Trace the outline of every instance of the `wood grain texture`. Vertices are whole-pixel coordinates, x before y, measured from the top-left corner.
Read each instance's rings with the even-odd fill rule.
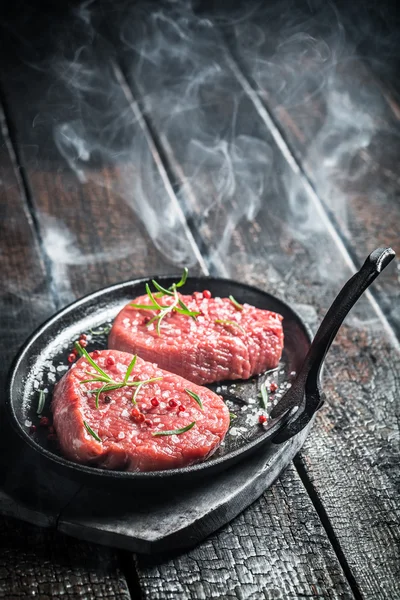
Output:
[[[154,600],[171,600],[179,597],[192,600],[205,600],[212,598],[259,600],[276,600],[289,598],[320,597],[328,600],[337,598],[350,599],[354,597],[345,580],[324,530],[319,522],[294,468],[290,466],[279,481],[248,509],[232,522],[199,546],[181,555],[156,557],[152,558],[138,556],[135,561],[144,598]]]
[[[54,7],[48,14],[31,7],[29,26],[18,21],[9,26],[8,47],[15,52],[13,59],[3,59],[2,87],[32,202],[35,208],[52,284],[62,305],[102,286],[146,273],[179,272],[183,264],[196,268],[196,247],[189,238],[185,221],[171,187],[154,150],[143,133],[141,122],[121,87],[106,48],[93,43],[92,33],[72,9]],[[30,33],[29,41],[35,49],[18,44],[18,38]],[[29,103],[25,100],[29,89]]]
[[[82,598],[89,600],[101,599],[118,600],[127,600],[131,599],[126,582],[121,572],[115,552],[101,547],[76,541],[60,534],[50,533],[34,526],[0,518],[0,547],[1,551],[0,570],[0,597],[6,600],[32,597],[47,600],[55,598]]]
[[[189,219],[203,237],[215,269],[243,281],[248,281],[282,297],[296,306],[307,321],[314,327],[354,267],[341,239],[318,198],[298,169],[268,114],[239,78],[234,65],[221,51],[220,39],[208,20],[188,14],[151,15],[146,22],[146,45],[141,45],[136,30],[132,38],[124,37],[125,51],[121,51],[122,64],[134,87],[140,90],[147,116],[153,124],[182,188],[191,188],[195,199],[187,209]],[[329,524],[355,579],[357,591],[362,597],[386,600],[396,597],[398,577],[398,488],[399,378],[400,357],[398,344],[386,320],[368,294],[358,304],[342,329],[328,359],[325,378],[328,404],[319,418],[301,458],[325,509]],[[198,68],[192,94],[182,94],[195,62]],[[247,169],[256,183],[257,194],[248,186]],[[156,59],[150,50],[158,44],[164,52]],[[141,50],[141,60],[136,62],[132,46]],[[169,34],[178,45],[170,53]],[[212,70],[206,59],[212,55]],[[179,110],[171,110],[180,101]],[[237,160],[248,156],[249,162]]]
[[[0,341],[1,354],[3,358],[0,365],[0,374],[2,385],[12,357],[27,335],[32,330],[53,311],[54,305],[46,279],[46,272],[31,218],[24,195],[23,186],[7,132],[4,115],[1,110],[0,115],[1,130],[0,135],[0,326],[2,333]]]
[[[246,21],[224,28],[236,58],[270,112],[340,232],[355,262],[359,264],[374,247],[388,245],[399,251],[400,189],[397,161],[399,151],[400,111],[397,98],[389,88],[385,89],[369,69],[363,58],[372,60],[376,73],[382,72],[386,80],[388,57],[395,58],[397,50],[393,43],[396,30],[384,31],[378,22],[385,17],[384,3],[379,11],[367,3],[360,12],[348,3],[340,3],[340,13],[334,4],[317,2],[312,9],[299,2],[289,15],[277,1],[254,11]],[[397,258],[397,268],[386,271],[377,282],[375,291],[391,323],[400,335],[399,274],[400,263]]]
[[[36,597],[43,599],[65,597],[103,598],[128,599],[127,584],[118,567],[117,553],[89,544],[82,544],[51,532],[1,517],[0,522],[0,599]],[[0,162],[0,335],[0,384],[3,396],[7,371],[17,349],[34,328],[54,312],[55,306],[38,240],[23,190],[23,186],[3,115],[1,113]],[[52,515],[53,507],[42,497],[39,507],[35,501],[38,483],[34,467],[29,466],[26,450],[9,445],[8,431],[2,429],[1,444],[1,454],[3,459],[13,447],[13,457],[7,461],[13,467],[10,473],[1,472],[1,484],[12,491],[19,482],[15,477],[17,470],[26,481],[31,479],[33,508],[29,517],[46,526],[52,525],[56,515]],[[2,506],[13,503],[13,498],[2,492]],[[27,466],[29,472],[24,475],[18,460]],[[1,409],[2,424],[5,417]],[[21,512],[22,519],[27,517]]]

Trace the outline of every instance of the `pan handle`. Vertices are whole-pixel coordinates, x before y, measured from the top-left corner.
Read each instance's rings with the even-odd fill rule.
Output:
[[[349,279],[333,302],[321,324],[310,347],[303,364],[292,386],[273,409],[270,416],[272,419],[276,419],[296,408],[292,417],[287,420],[274,439],[274,443],[281,443],[289,439],[304,428],[309,422],[315,413],[323,404],[320,393],[320,372],[326,355],[339,329],[348,313],[360,297],[382,271],[395,258],[395,252],[390,248],[378,248],[370,254],[358,272]]]

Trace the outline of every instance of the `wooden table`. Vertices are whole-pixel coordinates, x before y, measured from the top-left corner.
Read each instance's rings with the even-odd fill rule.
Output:
[[[30,5],[15,3],[2,21],[0,200],[1,204],[0,273],[1,374],[3,381],[12,358],[27,335],[58,308],[102,286],[141,275],[181,272],[182,265],[189,265],[191,272],[227,276],[258,286],[290,302],[314,330],[341,285],[375,246],[390,245],[399,252],[400,211],[398,162],[400,109],[395,92],[377,61],[362,60],[358,51],[368,35],[354,16],[349,20],[325,3],[312,11],[295,3],[268,3],[267,10],[246,5],[229,20],[201,5],[195,17],[186,5],[114,4]],[[400,329],[399,266],[388,268],[349,316],[327,359],[325,375],[326,403],[301,453],[273,487],[231,523],[189,552],[148,558],[83,542],[9,518],[1,518],[0,598],[49,598],[250,599],[309,598],[400,599],[399,520],[399,337]]]

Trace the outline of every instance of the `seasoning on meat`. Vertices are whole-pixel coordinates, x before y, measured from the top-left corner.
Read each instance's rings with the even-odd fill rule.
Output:
[[[72,461],[99,466],[104,468],[137,471],[148,471],[186,466],[204,460],[216,450],[223,439],[229,427],[229,412],[220,396],[209,390],[198,386],[176,375],[162,370],[156,365],[124,352],[105,350],[97,352],[94,368],[93,353],[82,356],[61,379],[56,386],[52,401],[53,421],[62,453]],[[201,407],[195,397],[201,400]],[[140,393],[133,397],[139,388]]]
[[[149,294],[137,298],[129,304],[117,315],[109,335],[109,348],[137,354],[145,360],[157,363],[159,367],[177,374],[197,384],[202,384],[225,380],[246,379],[252,376],[277,367],[283,350],[283,339],[282,316],[267,310],[256,308],[246,303],[240,304],[233,298],[213,298],[208,290],[190,295],[182,295],[175,289],[173,295],[157,295],[156,303],[163,308],[157,310]],[[167,311],[168,307],[186,306],[186,312],[173,309]],[[164,314],[161,327],[158,318]]]

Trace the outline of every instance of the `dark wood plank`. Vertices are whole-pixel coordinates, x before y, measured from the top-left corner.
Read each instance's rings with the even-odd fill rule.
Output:
[[[0,522],[0,541],[1,555],[0,598],[24,598],[34,595],[41,598],[76,597],[84,595],[85,598],[129,598],[126,581],[120,571],[116,553],[102,549],[92,544],[81,544],[49,531],[1,517]],[[0,386],[4,395],[5,377],[14,353],[30,332],[54,311],[55,307],[39,243],[24,192],[24,188],[4,118],[1,112],[0,153],[0,289],[0,351],[2,359],[0,366]],[[32,466],[26,463],[29,472],[24,474],[21,465],[13,466],[13,460],[27,460],[27,455],[13,444],[13,454],[11,458],[8,431],[3,429],[4,415],[1,413],[1,457],[7,456],[12,472],[6,474],[0,469],[1,484],[10,487],[20,484],[14,475],[18,468],[21,477],[32,480],[32,500],[35,505],[30,514],[21,510],[20,517],[38,520],[44,527],[53,524],[57,514],[53,514],[55,508],[50,498],[42,498],[39,508],[34,501],[37,483]],[[9,505],[8,513],[16,514],[16,508],[12,495],[6,499]],[[1,504],[5,507],[6,496],[2,491]],[[54,476],[54,484],[59,479]]]
[[[139,574],[143,597],[152,600],[171,600],[178,597],[196,600],[213,598],[246,599],[265,599],[320,597],[325,599],[354,598],[339,566],[331,546],[294,468],[290,467],[277,483],[246,511],[208,540],[187,553],[173,556],[169,555],[151,558],[138,556],[135,563]]]
[[[48,600],[52,598],[84,598],[88,600],[102,599],[117,600],[127,600],[131,598],[124,576],[121,572],[115,552],[96,545],[83,543],[54,532],[50,533],[32,525],[24,524],[18,521],[7,521],[0,518],[0,546],[2,557],[0,576],[0,597],[6,600],[33,597]]]
[[[194,268],[202,260],[156,152],[144,133],[139,115],[118,81],[118,74],[105,46],[91,44],[91,33],[74,13],[56,7],[47,14],[31,7],[30,23],[28,32],[18,20],[7,40],[8,47],[15,51],[13,58],[3,57],[2,88],[33,204],[49,266],[52,285],[56,290],[61,305],[102,286],[145,273],[178,272],[183,264]],[[15,26],[20,36],[30,34],[28,48],[14,39]],[[29,87],[29,103],[21,91]],[[38,49],[33,53],[31,45]]]
[[[313,189],[303,177],[258,98],[251,94],[230,59],[225,60],[218,36],[210,21],[172,10],[168,12],[136,16],[136,21],[124,15],[122,65],[133,86],[140,91],[148,118],[158,132],[177,180],[185,190],[191,185],[197,200],[186,209],[193,224],[208,243],[210,259],[218,270],[238,279],[258,285],[298,306],[309,323],[315,326],[342,284],[354,269],[354,264]],[[385,317],[373,299],[367,295],[360,302],[341,331],[327,362],[325,386],[329,403],[319,417],[302,458],[303,464],[322,503],[335,541],[355,582],[355,593],[366,598],[388,599],[396,596],[398,571],[396,565],[398,531],[394,524],[394,514],[398,514],[398,406],[395,400],[399,393],[399,347]],[[143,43],[134,22],[147,32]],[[277,527],[285,528],[283,516]],[[144,571],[144,583],[151,575]],[[368,549],[367,554],[362,545],[365,539]],[[188,594],[186,583],[179,583]]]
[[[32,330],[54,310],[54,304],[46,278],[46,271],[28,207],[15,158],[7,132],[4,115],[1,110],[0,115],[1,130],[0,135],[0,300],[1,355],[5,358],[1,361],[0,372],[2,385],[12,357],[31,329]]]
[[[388,18],[388,6],[375,9],[371,6],[364,6],[362,11],[348,3],[341,2],[341,12],[331,3],[318,3],[312,8],[301,2],[293,7],[290,20],[278,1],[256,9],[247,20],[225,29],[235,56],[274,118],[301,166],[333,219],[351,255],[358,265],[373,247],[385,245],[400,249],[398,239],[400,212],[397,158],[400,147],[400,102],[390,89],[384,89],[366,66],[363,57],[371,58],[376,72],[382,71],[383,79],[387,80],[389,54],[389,48],[395,32],[383,31],[379,19]],[[385,272],[376,284],[375,291],[398,335],[400,331],[400,310],[398,300],[398,281],[399,258],[396,269]],[[301,191],[294,186],[291,191],[293,202],[298,202]]]

